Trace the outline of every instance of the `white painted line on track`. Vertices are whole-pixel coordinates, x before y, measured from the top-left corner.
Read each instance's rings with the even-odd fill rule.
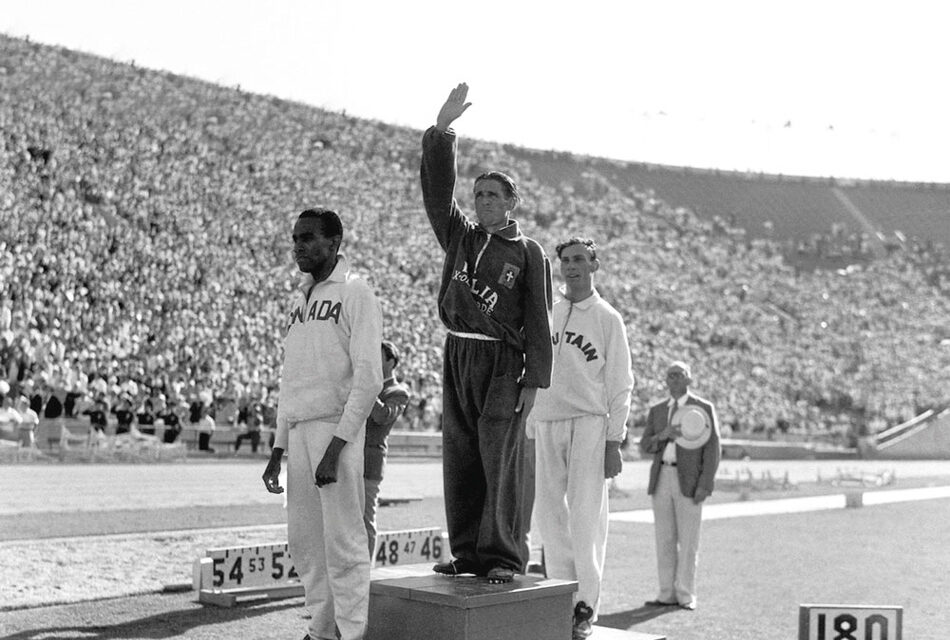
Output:
[[[822,496],[715,504],[703,506],[702,520],[712,520],[739,517],[796,513],[845,508],[847,504],[847,494],[834,494]],[[863,505],[873,505],[944,498],[950,497],[950,486],[942,486],[898,490],[876,491],[854,491],[862,494]],[[631,511],[610,513],[609,520],[615,522],[654,523],[652,508]]]
[[[0,548],[22,545],[34,545],[39,542],[46,543],[56,543],[84,541],[120,541],[169,537],[183,537],[197,535],[217,534],[225,531],[234,533],[258,531],[282,531],[286,534],[286,524],[231,526],[197,529],[188,529],[95,535],[85,535],[62,537],[19,539],[0,541]]]
[[[868,505],[885,504],[897,502],[925,500],[950,497],[950,486],[939,486],[937,487],[925,487],[919,488],[887,491],[865,492],[863,495],[863,504]]]

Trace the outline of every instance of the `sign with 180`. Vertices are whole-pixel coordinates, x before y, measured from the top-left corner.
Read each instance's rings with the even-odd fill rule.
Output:
[[[802,604],[799,613],[799,640],[902,640],[902,607],[891,606],[840,605]]]

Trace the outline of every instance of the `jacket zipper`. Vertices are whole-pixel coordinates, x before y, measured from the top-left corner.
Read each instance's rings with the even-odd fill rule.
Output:
[[[559,356],[564,340],[564,334],[569,321],[573,312],[574,304],[572,300],[570,303],[569,309],[561,330],[558,341],[558,354]]]
[[[488,234],[486,240],[486,241],[476,257],[476,261],[473,270],[473,276],[477,272],[478,266],[482,257],[490,242],[491,238],[491,234]]]

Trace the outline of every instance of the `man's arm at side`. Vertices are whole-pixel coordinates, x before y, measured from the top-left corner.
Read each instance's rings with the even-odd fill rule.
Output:
[[[614,311],[606,317],[606,350],[605,377],[606,395],[608,403],[608,417],[607,441],[622,442],[626,435],[626,422],[629,415],[634,379],[632,372],[630,351],[627,339],[626,328],[620,315]]]
[[[721,444],[717,413],[714,406],[710,403],[704,406],[710,416],[712,433],[702,450],[702,463],[697,488],[698,495],[694,495],[694,501],[698,503],[713,493],[715,476],[717,472],[721,457]]]
[[[551,336],[552,314],[552,291],[550,263],[539,244],[529,239],[527,245],[528,254],[526,262],[524,314],[525,366],[523,381],[524,388],[546,388],[550,386],[553,362],[553,352]]]
[[[377,299],[367,283],[361,280],[357,280],[349,284],[350,288],[344,301],[344,313],[350,323],[349,352],[352,361],[353,381],[341,418],[333,434],[346,442],[352,442],[357,439],[361,430],[365,429],[365,423],[383,386],[382,366],[379,353],[379,346],[382,341],[382,316]]]

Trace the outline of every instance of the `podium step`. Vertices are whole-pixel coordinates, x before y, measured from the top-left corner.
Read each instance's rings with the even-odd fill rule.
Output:
[[[373,580],[371,584],[367,640],[550,640],[571,637],[572,602],[577,582],[547,579],[520,575],[508,584],[489,584],[486,579],[472,576],[449,577],[431,573],[427,575]]]

